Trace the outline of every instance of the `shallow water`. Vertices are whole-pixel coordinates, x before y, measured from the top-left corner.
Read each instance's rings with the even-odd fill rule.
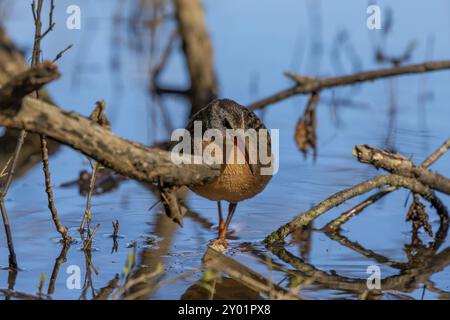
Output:
[[[269,256],[284,269],[296,269],[263,247],[261,242],[270,232],[334,193],[376,175],[377,171],[355,160],[350,153],[355,144],[365,143],[381,147],[393,147],[419,164],[448,137],[450,71],[424,75],[407,76],[324,92],[318,107],[318,156],[316,161],[303,158],[293,140],[295,124],[306,104],[306,97],[295,97],[267,108],[262,116],[268,128],[280,129],[280,168],[265,191],[254,198],[240,203],[232,223],[235,237],[230,241],[230,256],[283,286],[288,285],[289,279],[286,272],[266,267],[264,256]],[[374,45],[382,32],[366,29],[366,3],[356,0],[337,3],[333,1],[204,1],[207,23],[213,44],[221,97],[229,97],[245,105],[292,84],[281,73],[286,70],[316,76],[329,76],[385,66],[374,62]],[[56,11],[56,29],[43,43],[44,58],[51,58],[70,43],[76,45],[58,62],[63,77],[47,87],[58,105],[88,115],[97,99],[106,99],[114,133],[124,137],[148,144],[168,138],[160,116],[148,93],[148,44],[143,43],[144,51],[139,54],[126,45],[132,37],[125,26],[113,22],[117,1],[78,1],[82,11],[82,29],[76,32],[65,29],[65,8],[75,1],[58,1]],[[116,191],[93,197],[93,225],[100,224],[93,246],[92,261],[99,274],[92,274],[92,286],[99,290],[124,269],[127,259],[136,243],[137,263],[134,274],[145,273],[161,262],[165,266],[161,280],[165,284],[147,297],[155,299],[176,299],[195,290],[194,283],[201,278],[201,260],[210,239],[215,238],[216,204],[192,194],[188,195],[188,206],[196,214],[186,216],[184,228],[179,227],[166,218],[159,205],[149,211],[156,198],[145,186],[133,181],[123,181]],[[401,190],[387,196],[344,225],[343,236],[369,250],[402,264],[398,269],[371,257],[367,257],[331,239],[318,229],[342,212],[363,200],[366,196],[354,199],[315,220],[307,245],[299,243],[294,236],[286,247],[289,254],[299,257],[303,267],[312,267],[325,272],[312,283],[303,286],[299,293],[302,297],[324,299],[356,298],[364,291],[368,265],[379,265],[382,279],[404,273],[418,266],[409,265],[405,249],[411,241],[411,224],[404,221],[408,209],[404,205],[408,192]],[[41,167],[37,166],[14,181],[6,200],[20,271],[15,278],[14,289],[35,295],[42,273],[46,274],[45,293],[61,248],[48,211]],[[387,39],[387,53],[398,56],[413,39],[417,44],[409,63],[417,63],[427,59],[445,59],[450,57],[450,44],[441,31],[449,28],[449,3],[445,1],[418,4],[389,3],[394,17],[392,30]],[[63,146],[50,160],[56,204],[63,222],[75,237],[87,202],[75,187],[62,189],[61,184],[77,177],[80,170],[90,168],[87,158]],[[449,260],[449,240],[445,239],[437,251],[442,259],[436,262],[430,257],[414,262],[420,267],[430,263],[420,274],[431,274],[421,281],[385,288],[381,299],[406,298],[401,293],[416,299],[445,299],[449,297],[450,269],[447,262],[435,270],[431,269],[442,260]],[[5,22],[8,31],[17,44],[29,52],[33,37],[29,1],[9,1],[13,10]],[[71,246],[56,278],[53,299],[78,299],[83,291],[66,287],[67,268],[72,265],[80,266],[84,279],[86,258],[80,241]],[[163,82],[182,85],[187,81],[181,53],[176,50],[162,76]],[[175,127],[184,126],[189,107],[182,99],[166,98],[164,107],[168,109]],[[216,296],[241,298],[257,296],[224,279]],[[447,153],[432,168],[447,176],[450,171],[450,157]],[[112,220],[120,223],[118,251],[112,252]],[[0,235],[0,267],[8,264],[6,243],[3,231]],[[389,101],[397,101],[397,118],[389,135]],[[434,232],[439,229],[439,220],[434,210],[426,206]],[[0,288],[7,288],[9,272],[0,269]],[[330,105],[333,92],[336,99],[350,99],[354,104]],[[113,70],[109,63],[117,55],[120,60],[120,70]],[[422,104],[417,97],[428,92],[433,97]],[[111,45],[112,34],[121,34],[120,44]],[[346,32],[347,41],[336,41],[338,32]],[[426,246],[431,239],[422,232],[422,241]],[[352,279],[360,279],[361,286],[354,289]],[[334,275],[342,276],[336,283],[329,279]],[[448,197],[441,195],[443,202],[450,206]],[[162,33],[162,47],[169,33]],[[379,1],[380,6],[385,9],[389,2]],[[341,43],[338,56],[335,50],[337,42]],[[156,113],[156,129],[151,119]]]

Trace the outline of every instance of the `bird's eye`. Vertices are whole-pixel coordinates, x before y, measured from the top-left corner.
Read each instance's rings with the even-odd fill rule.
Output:
[[[232,125],[231,124],[227,118],[226,118],[224,119],[223,120],[223,127],[225,127],[227,129],[232,129]]]

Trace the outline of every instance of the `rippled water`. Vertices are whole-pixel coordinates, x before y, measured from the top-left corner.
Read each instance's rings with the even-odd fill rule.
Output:
[[[404,77],[368,83],[360,86],[323,92],[318,108],[318,161],[303,158],[293,140],[295,124],[306,104],[306,97],[296,97],[271,106],[262,115],[268,128],[280,128],[280,170],[263,193],[250,200],[240,203],[232,223],[235,236],[230,242],[230,256],[281,285],[288,285],[289,277],[282,269],[295,270],[293,266],[266,250],[261,242],[270,232],[335,192],[377,175],[377,171],[356,161],[350,153],[355,144],[365,143],[381,147],[393,147],[419,164],[449,136],[450,71]],[[355,0],[337,3],[333,1],[236,1],[205,1],[207,24],[212,40],[221,96],[247,104],[292,84],[281,73],[286,70],[316,76],[328,76],[384,66],[374,62],[374,47],[382,31],[369,31],[365,25],[367,3]],[[64,28],[65,8],[75,1],[57,1],[56,30],[43,42],[44,57],[51,58],[70,43],[76,44],[59,62],[62,78],[47,87],[57,104],[68,110],[89,114],[96,100],[105,98],[114,133],[124,137],[149,144],[168,137],[158,116],[156,129],[151,119],[156,108],[148,94],[148,52],[137,53],[126,45],[131,36],[126,27],[111,20],[116,8],[115,1],[77,1],[82,8],[83,22],[81,31],[68,31]],[[99,274],[92,274],[93,288],[100,289],[122,271],[135,242],[137,247],[137,274],[151,270],[161,261],[164,265],[163,281],[169,280],[149,297],[157,299],[178,299],[195,293],[194,283],[201,278],[201,260],[210,239],[215,238],[216,204],[189,193],[187,204],[194,213],[185,218],[184,228],[180,228],[167,219],[159,207],[147,210],[157,200],[146,187],[134,181],[123,181],[116,191],[93,197],[93,224],[101,224],[93,244],[92,262]],[[364,289],[352,289],[352,279],[359,278],[364,287],[368,265],[379,265],[382,278],[408,273],[417,266],[409,265],[405,249],[411,240],[411,224],[404,221],[407,209],[404,205],[408,192],[401,190],[389,195],[346,224],[341,235],[366,249],[402,264],[396,268],[344,246],[317,229],[366,197],[356,198],[315,220],[307,241],[299,241],[302,235],[295,235],[286,247],[287,253],[300,258],[301,266],[324,271],[309,284],[305,284],[299,294],[307,298],[356,298]],[[37,166],[13,182],[6,201],[20,269],[13,285],[17,291],[36,294],[42,272],[46,275],[45,292],[61,249],[48,209],[41,168]],[[443,32],[449,29],[449,3],[445,1],[418,4],[388,3],[394,16],[392,31],[387,38],[386,51],[392,55],[400,55],[411,40],[417,42],[409,63],[450,58],[450,45]],[[58,186],[77,177],[81,169],[90,169],[85,157],[63,146],[50,160],[54,183],[55,200],[62,220],[75,237],[87,200],[78,194],[77,188],[63,188]],[[449,250],[450,241],[446,239],[437,251],[439,258],[428,257],[415,262],[419,266],[430,265],[421,274],[430,270],[430,276],[416,283],[394,286],[381,297],[387,299],[405,298],[404,294],[416,299],[447,299],[450,283]],[[9,1],[13,9],[5,23],[8,31],[17,44],[29,52],[33,38],[29,1]],[[82,294],[81,290],[69,290],[66,285],[68,265],[79,265],[85,277],[85,255],[80,241],[71,246],[57,276],[53,299],[78,299]],[[184,85],[187,81],[181,53],[177,49],[163,75],[164,83]],[[188,109],[186,101],[169,97],[165,102],[175,127],[184,126]],[[217,289],[217,297],[256,298],[256,294],[225,279]],[[446,155],[432,167],[447,176],[450,171],[450,158]],[[112,252],[112,220],[120,223],[118,251]],[[7,266],[7,251],[4,234],[0,232],[0,266]],[[390,130],[389,105],[394,98],[398,109],[394,127]],[[427,207],[434,232],[439,229],[439,219],[434,211]],[[0,288],[8,288],[8,271],[0,271]],[[110,63],[115,54],[121,60],[120,70],[112,70]],[[265,265],[266,255],[281,268],[272,270]],[[332,97],[353,102],[335,106],[330,102]],[[120,44],[111,45],[113,34],[121,34]],[[422,104],[417,97],[425,93],[432,97]],[[420,234],[425,245],[431,240],[426,234]],[[442,200],[450,206],[449,198],[442,195]],[[340,276],[336,284],[330,278]],[[384,9],[388,1],[379,2]]]

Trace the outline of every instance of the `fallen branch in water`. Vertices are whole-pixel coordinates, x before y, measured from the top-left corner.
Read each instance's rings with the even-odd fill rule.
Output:
[[[204,165],[177,165],[172,162],[170,152],[154,148],[150,148],[138,143],[132,142],[119,137],[99,125],[75,112],[66,112],[51,104],[26,96],[18,107],[12,108],[8,104],[7,108],[0,102],[0,126],[25,130],[31,132],[42,134],[71,147],[94,159],[103,165],[127,177],[146,182],[156,182],[160,179],[169,184],[182,185],[198,184],[211,179],[219,173],[218,167],[211,167]],[[27,78],[31,74],[31,69],[18,76]],[[5,94],[2,87],[0,95]],[[57,68],[53,68],[53,72],[57,73]]]
[[[381,254],[366,248],[357,242],[354,242],[341,235],[338,232],[326,234],[333,240],[353,251],[364,256],[369,259],[374,261],[379,265],[385,265],[399,270],[398,274],[392,274],[381,280],[382,293],[386,293],[390,290],[396,290],[410,292],[422,286],[426,282],[428,287],[429,279],[434,273],[447,267],[450,261],[450,247],[440,250],[441,245],[445,243],[449,226],[448,221],[441,220],[439,224],[439,228],[432,240],[427,246],[412,243],[405,245],[405,252],[407,256],[407,261],[398,262]],[[322,285],[329,289],[340,290],[349,290],[357,292],[365,292],[367,289],[367,282],[365,278],[352,278],[332,272],[327,272],[320,270],[313,265],[307,263],[302,259],[295,256],[282,246],[276,245],[272,246],[268,244],[267,248],[273,252],[277,257],[297,269],[300,277],[305,277],[311,279],[315,279],[313,283]]]
[[[447,209],[431,189],[445,190],[445,184],[442,186],[442,179],[437,180],[441,183],[430,181],[428,171],[421,166],[419,167],[413,165],[411,161],[400,155],[393,155],[383,151],[383,157],[377,156],[376,159],[386,159],[387,164],[380,160],[376,163],[387,165],[388,162],[394,174],[378,176],[356,185],[336,193],[304,213],[298,216],[290,222],[284,225],[266,237],[265,242],[269,244],[281,242],[290,234],[299,227],[307,225],[313,220],[324,213],[350,199],[368,192],[374,189],[389,186],[393,188],[384,191],[391,191],[400,187],[406,188],[420,195],[435,207],[442,221],[448,219]],[[358,155],[362,154],[361,158],[368,160],[374,158],[369,156],[368,150],[379,150],[366,146],[356,146],[354,153]],[[369,198],[359,207],[355,210],[361,210],[370,204],[382,197],[374,195],[375,198]],[[405,169],[408,167],[416,173],[420,173],[417,177]],[[351,211],[343,218],[347,220],[354,214]],[[426,161],[431,163],[435,161],[439,158],[437,150],[434,154],[438,156],[432,161]],[[438,175],[433,172],[435,178]],[[343,223],[339,220],[338,224]],[[446,149],[441,147],[440,150]],[[380,153],[372,153],[378,155]]]
[[[391,173],[417,179],[421,183],[428,186],[433,189],[450,195],[450,180],[439,174],[426,169],[422,166],[415,166],[412,161],[397,153],[396,154],[367,145],[357,145],[352,153],[361,162],[371,164],[377,168],[381,168]]]
[[[352,208],[341,214],[340,216],[328,223],[323,227],[323,231],[330,233],[334,233],[339,231],[340,227],[351,218],[359,213],[369,206],[382,198],[388,194],[398,189],[398,187],[388,187],[384,189],[369,197],[365,200]],[[447,139],[438,149],[425,159],[421,165],[421,167],[426,168],[430,166],[440,158],[450,147],[450,139]]]
[[[366,81],[372,81],[378,79],[409,74],[414,74],[449,69],[450,69],[450,60],[444,60],[440,61],[432,61],[419,64],[406,65],[376,70],[359,72],[354,74],[321,79],[299,76],[292,73],[284,73],[290,78],[297,82],[295,86],[278,92],[270,96],[255,102],[249,105],[248,108],[252,110],[261,109],[269,105],[299,94],[308,94],[332,87],[351,85]]]

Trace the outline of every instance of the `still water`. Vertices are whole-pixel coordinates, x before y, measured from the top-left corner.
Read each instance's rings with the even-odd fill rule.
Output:
[[[419,163],[449,137],[450,71],[408,76],[323,92],[318,107],[318,158],[304,158],[294,143],[294,125],[303,112],[307,97],[294,97],[271,106],[259,113],[268,128],[280,129],[280,168],[265,191],[252,199],[239,203],[232,225],[234,236],[230,241],[230,256],[282,286],[289,285],[288,271],[296,268],[266,250],[261,242],[269,233],[332,194],[376,175],[378,171],[356,161],[351,152],[354,145],[364,143],[380,147],[393,148]],[[392,14],[392,26],[384,39],[382,30],[368,30],[366,26],[366,2],[355,0],[342,2],[328,1],[209,1],[204,1],[207,26],[211,37],[221,97],[227,97],[246,105],[293,84],[281,74],[287,70],[307,75],[324,77],[389,66],[375,62],[374,51],[379,44],[387,55],[401,55],[412,41],[416,44],[407,63],[450,58],[450,43],[443,32],[450,29],[450,4],[446,1],[399,2],[378,1],[383,10],[382,18]],[[124,1],[120,10],[117,1],[58,1],[55,14],[56,28],[43,42],[43,58],[52,58],[71,42],[75,46],[57,62],[63,77],[47,87],[56,104],[86,115],[91,112],[95,101],[103,98],[108,106],[107,113],[115,133],[129,139],[149,144],[169,138],[160,110],[148,93],[148,71],[151,65],[148,29],[137,35],[126,25],[136,1]],[[165,283],[148,297],[154,299],[177,299],[195,294],[193,284],[201,278],[201,260],[210,239],[215,238],[217,222],[216,204],[192,194],[187,197],[188,206],[195,214],[187,216],[182,229],[166,218],[160,206],[148,209],[157,200],[146,187],[134,181],[123,181],[114,191],[93,197],[92,205],[93,225],[101,224],[94,241],[91,260],[97,272],[91,275],[93,288],[99,290],[123,270],[134,244],[136,248],[136,273],[144,273],[160,262],[165,267],[161,279]],[[301,234],[290,238],[286,250],[308,266],[324,272],[312,281],[306,281],[299,293],[302,297],[317,299],[357,298],[363,290],[353,290],[346,285],[356,278],[365,283],[368,266],[379,265],[382,278],[408,273],[416,266],[408,261],[407,249],[411,241],[411,224],[405,221],[407,191],[401,190],[387,196],[344,225],[342,236],[366,249],[399,264],[387,263],[341,244],[319,230],[325,223],[366,198],[356,198],[317,219],[306,241],[300,241]],[[42,169],[36,166],[14,181],[6,200],[20,270],[15,280],[14,289],[35,295],[42,273],[46,276],[44,288],[46,293],[55,263],[62,251],[48,211]],[[56,204],[62,220],[75,238],[86,206],[86,198],[80,195],[76,187],[64,188],[60,184],[77,178],[80,170],[91,170],[86,157],[62,146],[50,160]],[[447,262],[434,269],[432,262],[428,274],[420,281],[386,289],[381,298],[448,299],[450,287],[450,269]],[[3,22],[10,36],[29,58],[34,34],[29,1],[4,1],[10,9]],[[79,266],[84,280],[86,259],[79,237],[69,250],[56,279],[53,299],[79,299],[83,290],[67,288],[68,266]],[[162,82],[182,87],[188,80],[181,50],[177,46],[162,76]],[[183,127],[188,113],[188,102],[178,97],[166,97],[163,105],[170,117],[173,128]],[[217,297],[256,298],[256,294],[224,279],[217,293]],[[65,29],[66,7],[76,2],[82,11],[82,30]],[[157,51],[164,47],[174,24],[167,23],[156,41]],[[450,169],[450,157],[447,153],[432,168],[448,176]],[[0,267],[7,267],[7,248],[3,231],[0,235]],[[118,220],[120,225],[117,252],[112,252],[112,222]],[[449,240],[445,240],[437,251],[443,255],[439,261],[449,260]],[[434,233],[439,229],[439,220],[434,210],[427,207]],[[8,272],[0,269],[0,288],[8,288]],[[265,263],[267,255],[280,269],[268,268]],[[424,247],[433,240],[422,231],[421,237]],[[449,198],[441,194],[441,199],[449,206]],[[340,276],[339,281],[330,283],[332,276]],[[113,19],[119,13],[123,19]]]

